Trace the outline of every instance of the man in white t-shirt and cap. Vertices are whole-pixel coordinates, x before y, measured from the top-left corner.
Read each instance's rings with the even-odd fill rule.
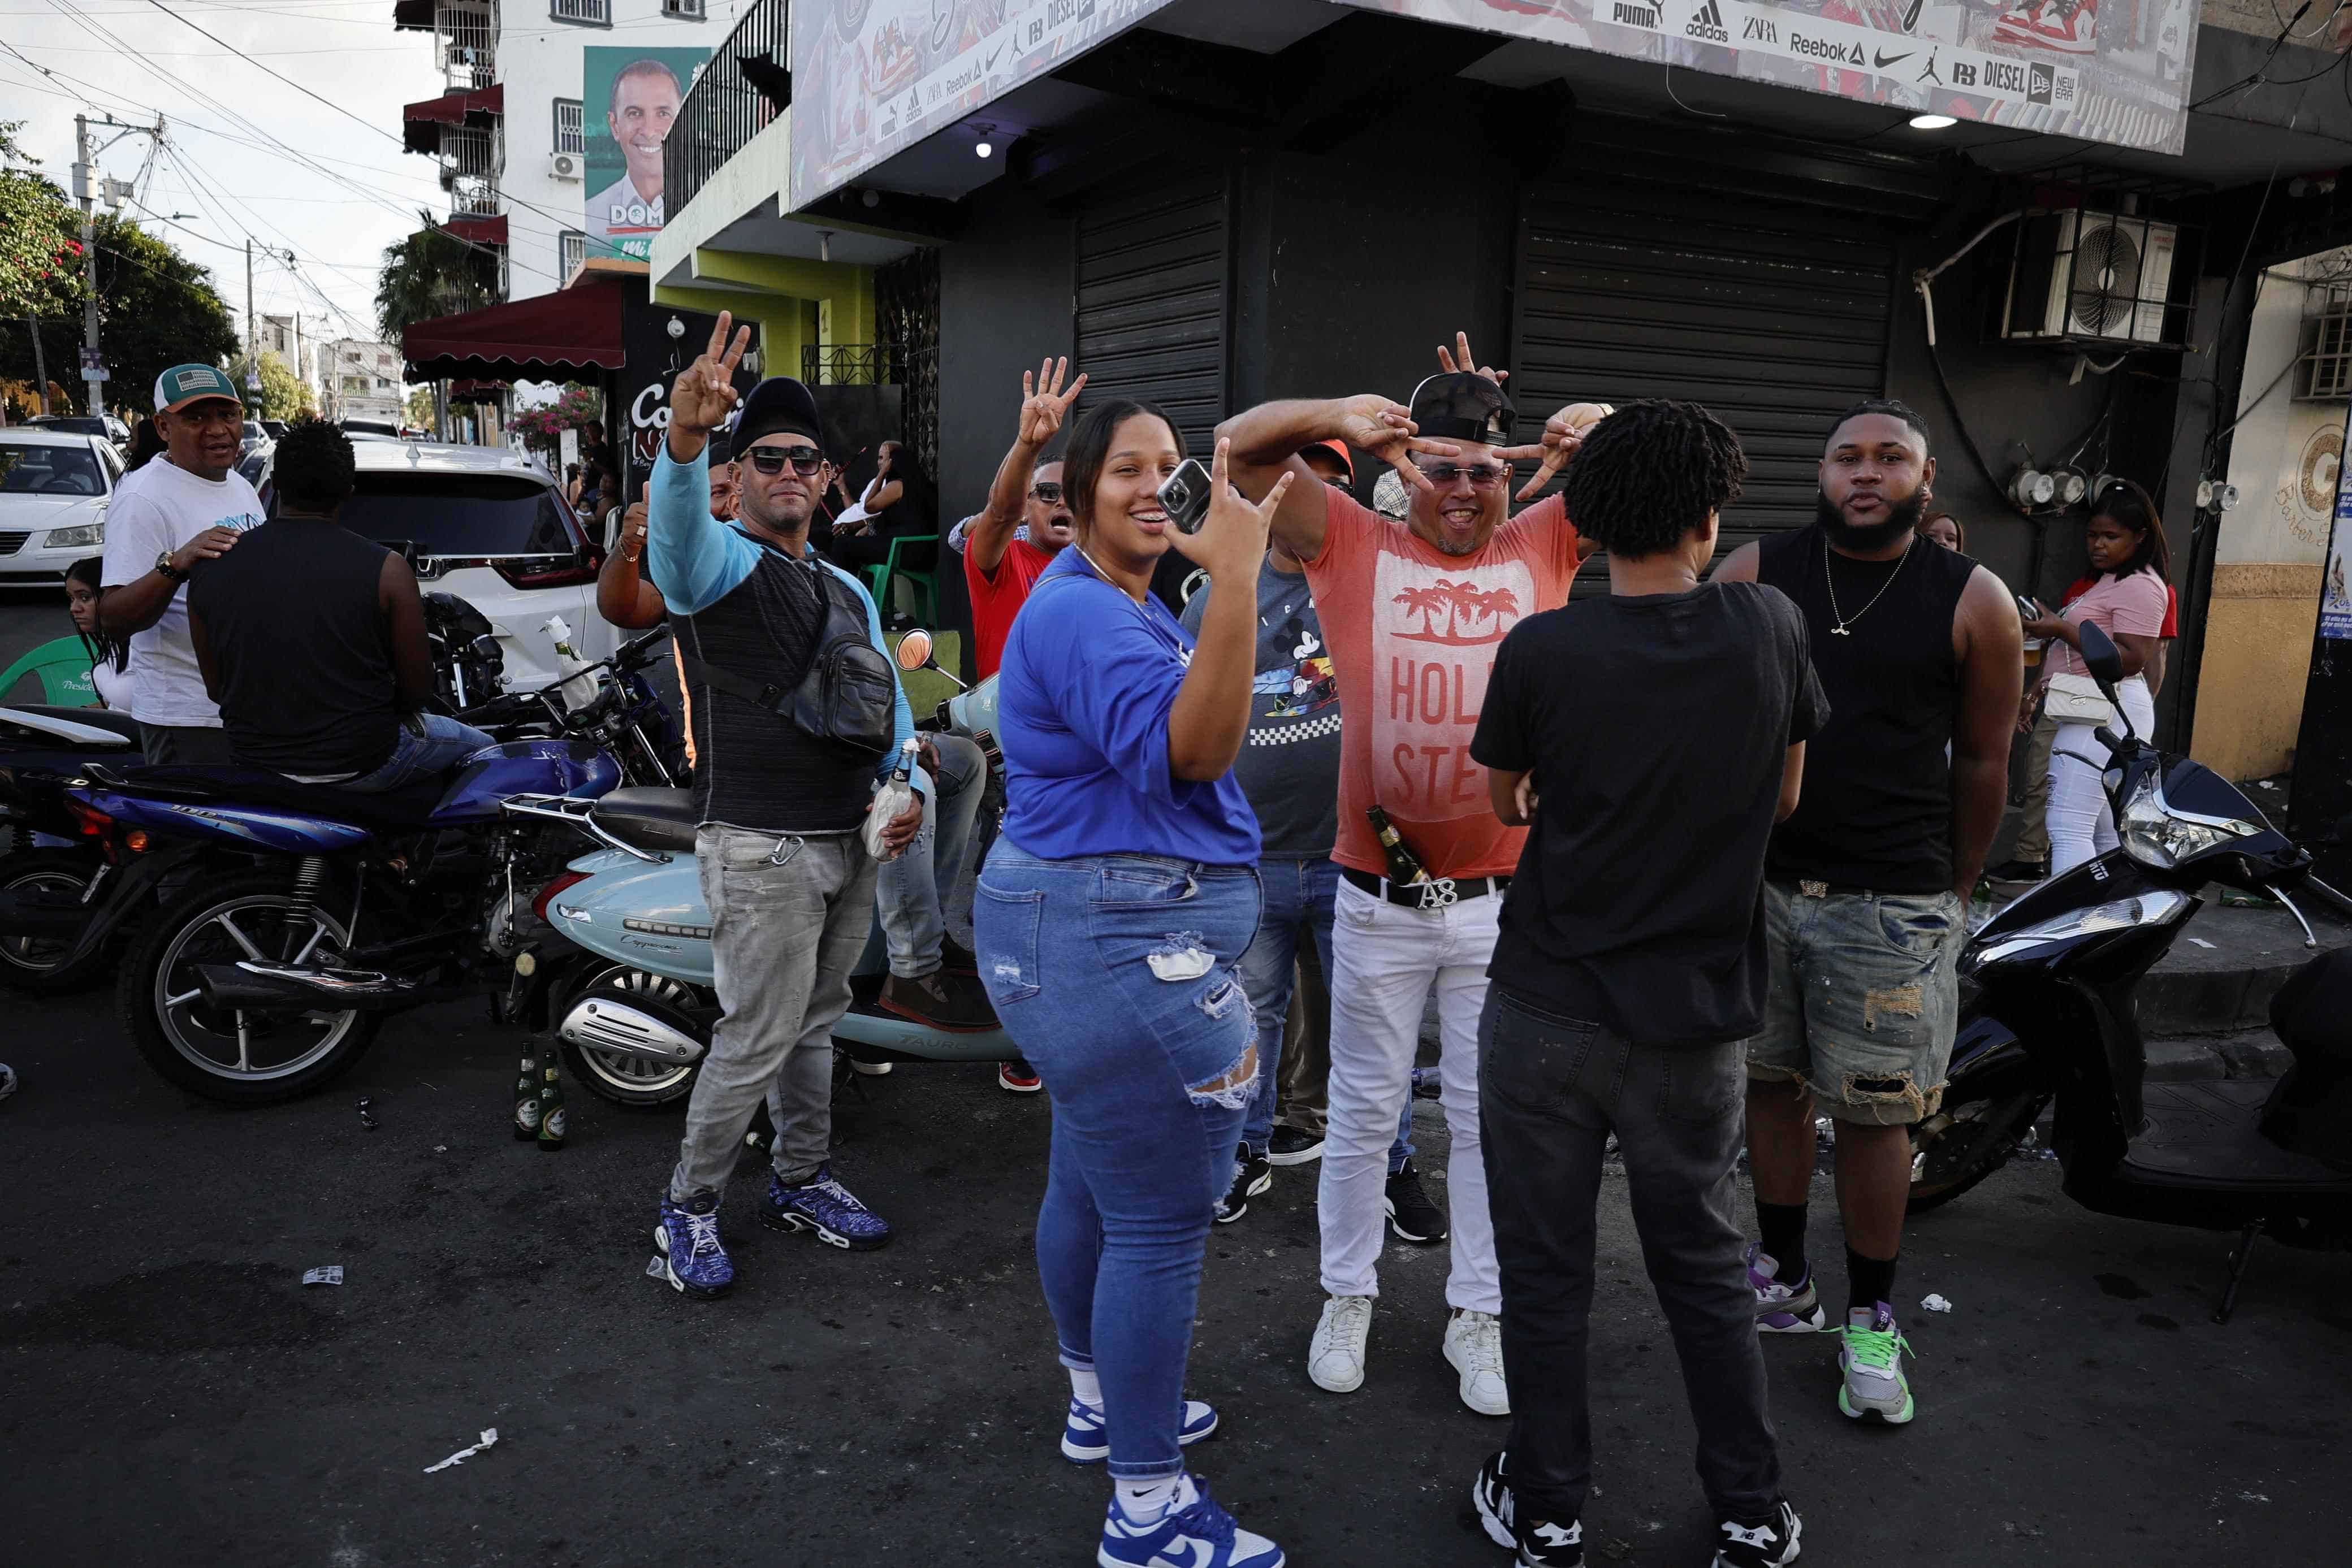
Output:
[[[195,563],[225,554],[242,532],[264,522],[264,509],[252,486],[235,471],[245,413],[232,379],[215,366],[191,363],[166,369],[154,383],[154,420],[166,451],[127,478],[110,503],[100,616],[108,634],[130,641],[131,714],[140,724],[146,761],[233,766],[218,707],[208,695],[191,641],[184,585]]]

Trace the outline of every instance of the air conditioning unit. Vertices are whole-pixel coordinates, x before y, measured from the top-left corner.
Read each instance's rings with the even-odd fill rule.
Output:
[[[576,152],[562,152],[551,154],[549,168],[550,177],[562,181],[577,181],[583,178],[583,155]]]
[[[2175,225],[2133,214],[2071,210],[2027,213],[2021,221],[2001,335],[2007,340],[2180,346],[2180,333],[2168,307],[2177,241]]]

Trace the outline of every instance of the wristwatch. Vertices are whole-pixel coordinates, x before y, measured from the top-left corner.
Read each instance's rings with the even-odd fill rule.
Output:
[[[155,572],[176,583],[185,582],[190,575],[186,572],[173,566],[169,551],[159,551],[153,569]]]

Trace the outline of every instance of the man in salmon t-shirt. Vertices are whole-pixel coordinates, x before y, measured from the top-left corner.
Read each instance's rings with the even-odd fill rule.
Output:
[[[1000,465],[983,510],[959,526],[972,618],[976,670],[982,681],[996,674],[1012,623],[1044,570],[1072,539],[1073,504],[1061,489],[1061,461],[1037,462],[1038,456],[1055,435],[1087,380],[1081,373],[1065,393],[1061,388],[1068,366],[1066,357],[1024,374],[1024,397],[1015,442]],[[1024,523],[1026,538],[1015,537]]]
[[[1475,369],[1465,337],[1405,406],[1380,395],[1265,404],[1224,423],[1234,484],[1261,497],[1286,466],[1302,470],[1272,525],[1273,540],[1305,564],[1346,714],[1339,790],[1338,888],[1332,957],[1328,1128],[1319,1182],[1322,1282],[1328,1295],[1309,1351],[1309,1377],[1334,1393],[1360,1385],[1381,1238],[1388,1149],[1407,1095],[1425,998],[1434,984],[1441,1013],[1452,1253],[1443,1348],[1471,1409],[1499,1416],[1509,1410],[1499,1343],[1499,1288],[1478,1124],[1476,1040],[1503,890],[1516,868],[1527,831],[1502,826],[1470,749],[1498,644],[1520,618],[1563,605],[1586,548],[1555,496],[1507,520],[1512,460],[1541,459],[1520,499],[1537,493],[1569,459],[1601,407],[1574,404],[1551,417],[1541,446],[1507,446],[1515,413],[1494,372]],[[1292,454],[1334,437],[1384,458],[1405,477],[1410,503],[1405,523],[1391,522],[1313,478]],[[1390,861],[1367,813],[1378,805],[1431,881],[1390,881]]]

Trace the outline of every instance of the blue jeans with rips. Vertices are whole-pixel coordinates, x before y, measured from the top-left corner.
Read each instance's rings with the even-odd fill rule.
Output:
[[[331,787],[362,792],[384,792],[449,769],[475,751],[499,744],[490,735],[441,715],[420,712],[402,716],[393,753],[377,769]]]
[[[1034,1239],[1042,1287],[1056,1325],[1062,1364],[1096,1370],[1103,1394],[1113,1477],[1147,1480],[1180,1474],[1182,1387],[1205,1247],[1216,1201],[1229,1185],[1238,1129],[1255,1077],[1255,1025],[1236,964],[1258,923],[1260,896],[1255,870],[1135,854],[1040,860],[1000,837],[976,887],[974,929],[981,977],[1000,1019],[1052,1094],[1050,1168]]]
[[[1258,1078],[1240,1141],[1261,1157],[1267,1152],[1278,1095],[1285,1027],[1295,988],[1297,960],[1301,940],[1312,939],[1325,976],[1330,975],[1335,898],[1341,873],[1336,862],[1326,857],[1313,860],[1267,859],[1258,866],[1265,906],[1256,935],[1240,962],[1240,971],[1258,1022]],[[1412,1102],[1408,1095],[1389,1158],[1390,1174],[1399,1173],[1415,1151],[1411,1140]]]

